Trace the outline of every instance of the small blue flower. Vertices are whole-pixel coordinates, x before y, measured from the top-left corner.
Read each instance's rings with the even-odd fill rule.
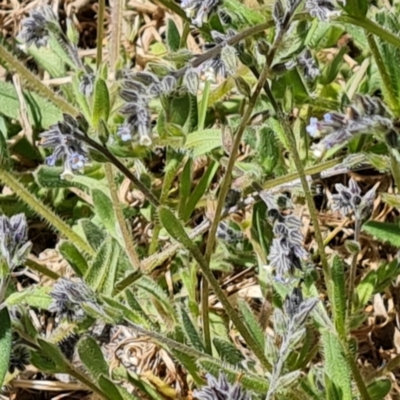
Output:
[[[132,127],[128,124],[125,123],[118,128],[117,134],[121,139],[123,142],[127,142],[133,139],[132,132]]]
[[[64,178],[71,176],[74,171],[79,171],[83,169],[85,165],[89,161],[88,157],[88,151],[83,143],[73,135],[76,133],[83,135],[85,134],[80,130],[77,120],[67,114],[63,114],[64,120],[54,125],[50,126],[49,130],[42,133],[38,136],[42,139],[40,145],[45,148],[53,149],[53,154],[46,158],[47,165],[54,166],[58,160],[62,160],[64,167],[64,171],[61,176]]]
[[[312,147],[315,157],[319,158],[324,154],[326,150],[345,143],[354,136],[362,133],[387,132],[391,129],[393,125],[391,120],[387,115],[386,108],[379,99],[366,96],[357,96],[353,104],[346,109],[346,113],[331,112],[324,115],[323,120],[319,120],[314,117],[310,118],[310,122],[306,129],[310,136],[314,138],[322,138],[318,144],[313,144]]]
[[[308,132],[310,136],[314,138],[318,138],[320,134],[319,126],[319,122],[318,118],[313,117],[311,118],[310,119],[310,124],[306,127],[306,131]]]
[[[25,43],[28,47],[34,44],[38,47],[46,46],[49,39],[50,32],[54,27],[59,28],[57,18],[50,6],[45,6],[40,8],[35,8],[31,10],[29,17],[22,20],[22,29],[18,36],[19,39]]]

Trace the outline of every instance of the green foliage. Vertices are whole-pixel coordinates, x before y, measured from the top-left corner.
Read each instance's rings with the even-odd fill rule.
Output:
[[[400,225],[398,224],[389,223],[373,221],[369,221],[364,224],[362,230],[371,235],[379,240],[383,242],[387,242],[396,247],[400,247]]]
[[[79,341],[78,347],[78,351],[80,359],[90,374],[97,380],[102,374],[106,376],[108,375],[108,365],[104,357],[100,348],[94,339],[90,337],[86,337]]]
[[[46,128],[55,123],[61,119],[61,113],[60,109],[41,96],[31,91],[24,91],[24,97],[27,107],[29,121],[32,126]],[[14,86],[9,82],[4,82],[0,81],[0,101],[2,105],[0,112],[3,115],[11,119],[18,120],[19,118],[19,102],[17,92]]]
[[[5,306],[0,312],[0,378],[1,386],[3,385],[4,379],[7,372],[9,363],[11,348],[12,341],[11,320],[8,310]]]
[[[188,398],[205,383],[206,372],[217,378],[223,373],[230,385],[237,383],[256,400],[317,399],[379,400],[395,391],[386,375],[396,374],[394,361],[377,371],[375,380],[364,380],[360,372],[358,336],[350,334],[364,327],[374,294],[391,295],[399,274],[400,227],[397,216],[400,198],[378,174],[392,175],[395,187],[400,187],[400,78],[398,65],[400,60],[400,9],[396,2],[387,10],[387,2],[355,0],[320,3],[310,10],[311,2],[222,0],[215,9],[202,4],[159,0],[162,9],[149,3],[145,12],[138,6],[134,24],[121,42],[121,22],[127,18],[119,4],[110,4],[110,20],[104,21],[103,2],[98,2],[98,28],[109,22],[108,54],[103,51],[104,35],[101,28],[97,33],[97,58],[81,57],[82,34],[71,19],[45,21],[48,37],[36,47],[27,43],[17,49],[13,39],[0,38],[0,60],[6,71],[0,85],[0,212],[10,218],[21,211],[28,217],[29,235],[24,233],[18,219],[0,221],[0,381],[6,386],[20,371],[6,375],[19,340],[30,349],[32,364],[44,374],[67,373],[102,398],[116,400]],[[103,323],[133,336],[118,342],[118,351],[137,358],[139,373],[112,362],[95,332]],[[76,350],[87,376],[64,353],[64,340],[81,334]],[[55,268],[62,258],[73,269],[64,293],[51,286],[64,273]],[[44,338],[31,313],[46,324],[51,310],[54,329]],[[39,254],[54,247],[60,259],[41,262]],[[139,343],[152,349],[140,356],[129,353]],[[331,224],[330,202],[344,221]],[[346,173],[354,170],[356,179],[347,184]],[[58,80],[57,86],[43,82],[49,76]],[[370,191],[373,182],[381,180],[376,192]],[[133,385],[136,394],[130,394],[125,385]],[[28,31],[17,38],[27,42]],[[313,183],[322,181],[323,193]]]

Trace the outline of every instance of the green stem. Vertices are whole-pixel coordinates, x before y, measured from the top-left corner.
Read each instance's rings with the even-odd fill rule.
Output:
[[[124,246],[130,262],[134,270],[140,270],[140,260],[138,255],[135,249],[135,245],[132,237],[130,232],[127,227],[127,226],[122,210],[121,203],[118,198],[118,191],[117,187],[115,183],[115,179],[112,168],[112,164],[106,163],[105,166],[105,173],[109,187],[114,210],[116,218],[118,222],[124,243]]]
[[[38,263],[32,259],[29,258],[25,260],[25,264],[28,268],[48,277],[53,280],[57,280],[62,277],[61,276],[55,272]]]
[[[74,136],[87,144],[99,152],[104,156],[132,182],[145,196],[151,204],[158,208],[159,205],[159,201],[155,195],[144,184],[116,157],[105,147],[99,143],[87,136],[78,133],[74,133]]]
[[[110,72],[115,74],[116,69],[120,54],[121,36],[123,5],[126,3],[122,0],[114,0],[111,11],[111,36],[109,52],[109,58]]]
[[[63,99],[57,95],[50,89],[45,85],[31,72],[11,53],[6,49],[0,45],[0,59],[4,61],[12,71],[18,74],[25,83],[30,88],[43,97],[49,100],[62,110],[64,112],[74,116],[78,115],[79,111]]]
[[[97,27],[96,50],[96,65],[98,71],[100,67],[102,62],[103,43],[104,29],[105,2],[105,0],[99,0],[98,4],[97,21]]]
[[[95,256],[95,251],[90,247],[88,243],[69,226],[62,220],[51,210],[38,200],[10,173],[0,168],[0,181],[4,183],[7,186],[23,201],[35,212],[47,221],[69,240],[76,245],[82,250],[91,256]]]
[[[205,347],[207,353],[211,354],[212,352],[211,334],[209,314],[209,285],[207,279],[202,278],[200,286],[201,310],[203,331]],[[211,86],[210,81],[207,80],[205,84],[199,108],[198,126],[198,130],[202,131],[204,128],[206,118],[208,102],[210,93],[210,88]],[[208,264],[210,260],[206,258]]]
[[[371,33],[366,33],[367,40],[372,54],[377,66],[380,75],[382,80],[384,90],[384,94],[387,94],[387,99],[389,106],[396,116],[398,116],[400,111],[400,107],[396,97],[393,91],[393,86],[389,75],[375,39]]]

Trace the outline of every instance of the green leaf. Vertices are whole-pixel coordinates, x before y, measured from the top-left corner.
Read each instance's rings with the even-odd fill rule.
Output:
[[[99,227],[89,220],[83,218],[80,222],[82,229],[87,241],[94,250],[100,249],[99,248],[104,241],[106,237],[106,233],[102,230]]]
[[[24,89],[24,97],[27,105],[29,122],[35,127],[40,128],[47,128],[51,125],[63,119],[62,118],[62,113],[60,109],[42,97],[35,93]],[[19,120],[19,111],[20,107],[16,90],[13,85],[9,82],[0,81],[0,104],[1,102],[0,114],[1,114],[11,119]]]
[[[114,286],[116,270],[118,263],[118,259],[120,256],[120,249],[116,241],[111,238],[107,238],[101,246],[87,272],[85,276],[85,282],[95,291],[106,294],[111,294],[113,290]]]
[[[93,202],[96,212],[107,231],[115,238],[117,237],[117,224],[113,206],[111,199],[103,192],[97,189],[92,189],[92,196]]]
[[[222,147],[222,137],[221,130],[217,129],[205,129],[207,130],[197,131],[192,133],[188,135],[185,145],[185,148],[192,150],[193,157],[197,157],[208,153],[212,150]]]
[[[78,184],[66,179],[60,179],[60,176],[64,169],[63,167],[49,167],[42,164],[33,174],[37,183],[42,187],[51,188],[59,188],[78,187],[82,189],[84,188],[83,185]]]
[[[179,50],[181,38],[177,27],[175,23],[172,19],[168,19],[167,24],[167,29],[166,34],[167,44],[169,48],[169,50],[174,52]]]
[[[102,296],[101,297],[108,305],[116,310],[121,313],[122,313],[123,317],[132,322],[140,325],[144,327],[148,327],[151,322],[146,314],[138,310],[131,309],[126,306],[120,302],[108,297]]]
[[[381,380],[377,380],[372,383],[367,387],[368,393],[370,397],[370,400],[380,400],[385,398],[389,393],[391,389],[391,383],[389,379],[379,379]]]
[[[348,14],[356,17],[363,18],[367,14],[368,8],[368,2],[365,0],[346,0],[346,2],[345,3],[341,3],[343,8]]]
[[[37,308],[44,310],[48,310],[52,300],[48,293],[50,292],[51,288],[49,287],[30,287],[22,291],[13,293],[7,297],[5,302],[8,306],[12,306],[24,304]]]
[[[336,55],[334,59],[329,64],[325,66],[319,79],[319,82],[324,85],[330,84],[330,83],[334,81],[341,68],[343,64],[343,62],[342,64],[343,58],[346,53],[348,49],[345,47],[341,47],[339,51]]]
[[[197,350],[198,350],[204,353],[205,349],[199,334],[196,329],[193,323],[183,307],[181,307],[181,316],[182,324],[181,328],[182,328],[185,334],[185,336],[189,341],[192,346]]]
[[[203,131],[204,127],[206,116],[210,93],[210,89],[211,85],[208,79],[205,83],[204,89],[202,93],[202,97],[201,101],[198,106],[198,127],[199,131]]]
[[[211,162],[206,171],[203,175],[190,196],[183,212],[182,219],[186,222],[190,217],[198,202],[209,188],[214,177],[218,169],[218,164],[214,162]]]
[[[58,346],[43,339],[37,337],[37,341],[45,356],[51,359],[51,361],[55,363],[60,369],[65,370],[67,369],[69,365],[67,361]]]
[[[168,122],[176,125],[181,127],[185,125],[190,113],[190,103],[189,96],[190,95],[186,94],[180,97],[175,97],[171,100],[170,105],[171,114]]]
[[[351,372],[342,350],[339,340],[333,332],[325,330],[321,335],[323,348],[325,373],[334,384],[337,389],[341,391],[341,400],[352,400],[351,379]]]
[[[99,385],[103,392],[107,394],[108,399],[113,400],[124,400],[119,391],[117,386],[110,379],[105,377],[106,376],[100,376],[98,380]]]
[[[109,117],[110,111],[110,98],[109,93],[106,82],[102,78],[98,77],[95,83],[93,98],[92,125],[96,128],[98,128],[101,119],[102,121],[107,122]]]
[[[2,387],[6,373],[7,373],[9,365],[11,350],[12,338],[11,321],[8,310],[5,306],[0,312],[0,387]]]
[[[53,52],[51,48],[46,47],[42,47],[38,48],[35,46],[29,46],[28,51],[33,57],[53,78],[65,76],[66,70],[65,65],[62,59],[58,55]]]
[[[88,267],[87,261],[85,257],[81,253],[73,243],[63,241],[58,247],[59,252],[65,259],[73,269],[78,276],[82,277],[87,273]]]
[[[259,324],[252,311],[246,302],[240,300],[238,304],[240,312],[244,319],[244,321],[248,329],[251,333],[253,337],[257,342],[262,349],[265,349],[265,336]]]
[[[359,307],[364,307],[367,303],[371,297],[374,292],[375,286],[377,282],[377,271],[373,270],[366,275],[357,287],[357,295],[358,299]]]
[[[232,365],[236,365],[243,361],[244,357],[240,351],[230,342],[226,340],[219,338],[214,338],[213,343],[218,352],[220,359]]]
[[[76,74],[73,78],[72,83],[75,99],[78,105],[80,110],[84,116],[87,121],[91,121],[91,113],[90,108],[88,103],[88,99],[85,95],[79,88],[79,79],[77,75]]]
[[[136,282],[136,287],[140,288],[150,294],[163,308],[165,313],[164,316],[166,316],[170,319],[175,319],[175,311],[173,305],[170,298],[160,286],[150,278],[145,275]]]
[[[39,371],[48,373],[52,374],[61,372],[65,372],[57,365],[57,363],[50,358],[43,355],[38,352],[31,352],[31,356],[30,361]]]
[[[332,304],[333,305],[334,319],[337,330],[340,336],[344,337],[345,333],[345,327],[346,305],[346,291],[344,271],[344,266],[342,260],[336,255],[333,260],[331,272],[332,278],[331,286],[334,297]]]
[[[179,197],[179,202],[178,213],[181,218],[183,218],[183,214],[185,210],[188,198],[190,194],[192,181],[192,168],[193,162],[192,158],[188,158],[183,170],[180,180]]]
[[[383,242],[387,242],[396,247],[400,249],[400,225],[398,224],[382,222],[373,221],[369,221],[363,225],[362,230]]]
[[[118,268],[120,266],[125,262],[121,249],[120,245],[113,239],[111,239],[112,247],[111,253],[111,257],[108,262],[108,266],[105,278],[100,288],[101,293],[106,295],[110,295],[113,293],[115,286]]]
[[[199,252],[199,249],[189,237],[185,230],[183,226],[180,222],[172,212],[172,211],[165,207],[159,207],[159,214],[160,220],[162,224],[169,234],[176,240],[181,243],[185,247],[196,252]]]
[[[108,375],[108,365],[104,358],[102,351],[97,343],[93,338],[87,336],[80,340],[77,347],[80,359],[90,374],[97,380],[101,374]]]

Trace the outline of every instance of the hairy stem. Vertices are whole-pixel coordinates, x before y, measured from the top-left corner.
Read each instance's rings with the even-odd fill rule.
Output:
[[[96,50],[96,64],[97,70],[100,68],[102,61],[103,46],[104,26],[105,3],[105,0],[99,0],[98,4],[97,21],[97,27]]]
[[[47,99],[60,108],[64,112],[75,116],[79,114],[79,111],[74,107],[63,99],[57,95],[49,88],[45,85],[31,72],[11,53],[7,49],[0,45],[0,59],[2,59],[12,71],[18,74],[25,83],[27,87],[29,87],[34,91],[43,97]]]
[[[115,75],[116,67],[119,60],[121,40],[122,15],[123,11],[123,6],[125,2],[122,0],[113,0],[112,4],[111,13],[111,36],[109,54],[109,60],[110,72]]]
[[[74,133],[74,136],[87,144],[94,149],[101,153],[105,157],[119,170],[144,194],[151,204],[158,208],[159,205],[159,201],[155,195],[137,178],[135,176],[126,166],[105,147],[87,136],[78,133]]]
[[[69,226],[57,215],[31,194],[13,175],[1,168],[0,169],[0,181],[4,183],[7,186],[24,202],[35,212],[48,222],[64,236],[82,250],[91,256],[95,256],[95,252],[88,243]]]
[[[133,239],[129,230],[128,230],[126,222],[123,214],[120,200],[118,198],[118,190],[115,181],[115,179],[112,168],[113,168],[111,164],[107,163],[105,166],[105,172],[111,195],[111,197],[115,214],[122,236],[124,242],[124,246],[130,262],[135,271],[140,269],[140,260],[138,255],[135,249],[135,245]]]

